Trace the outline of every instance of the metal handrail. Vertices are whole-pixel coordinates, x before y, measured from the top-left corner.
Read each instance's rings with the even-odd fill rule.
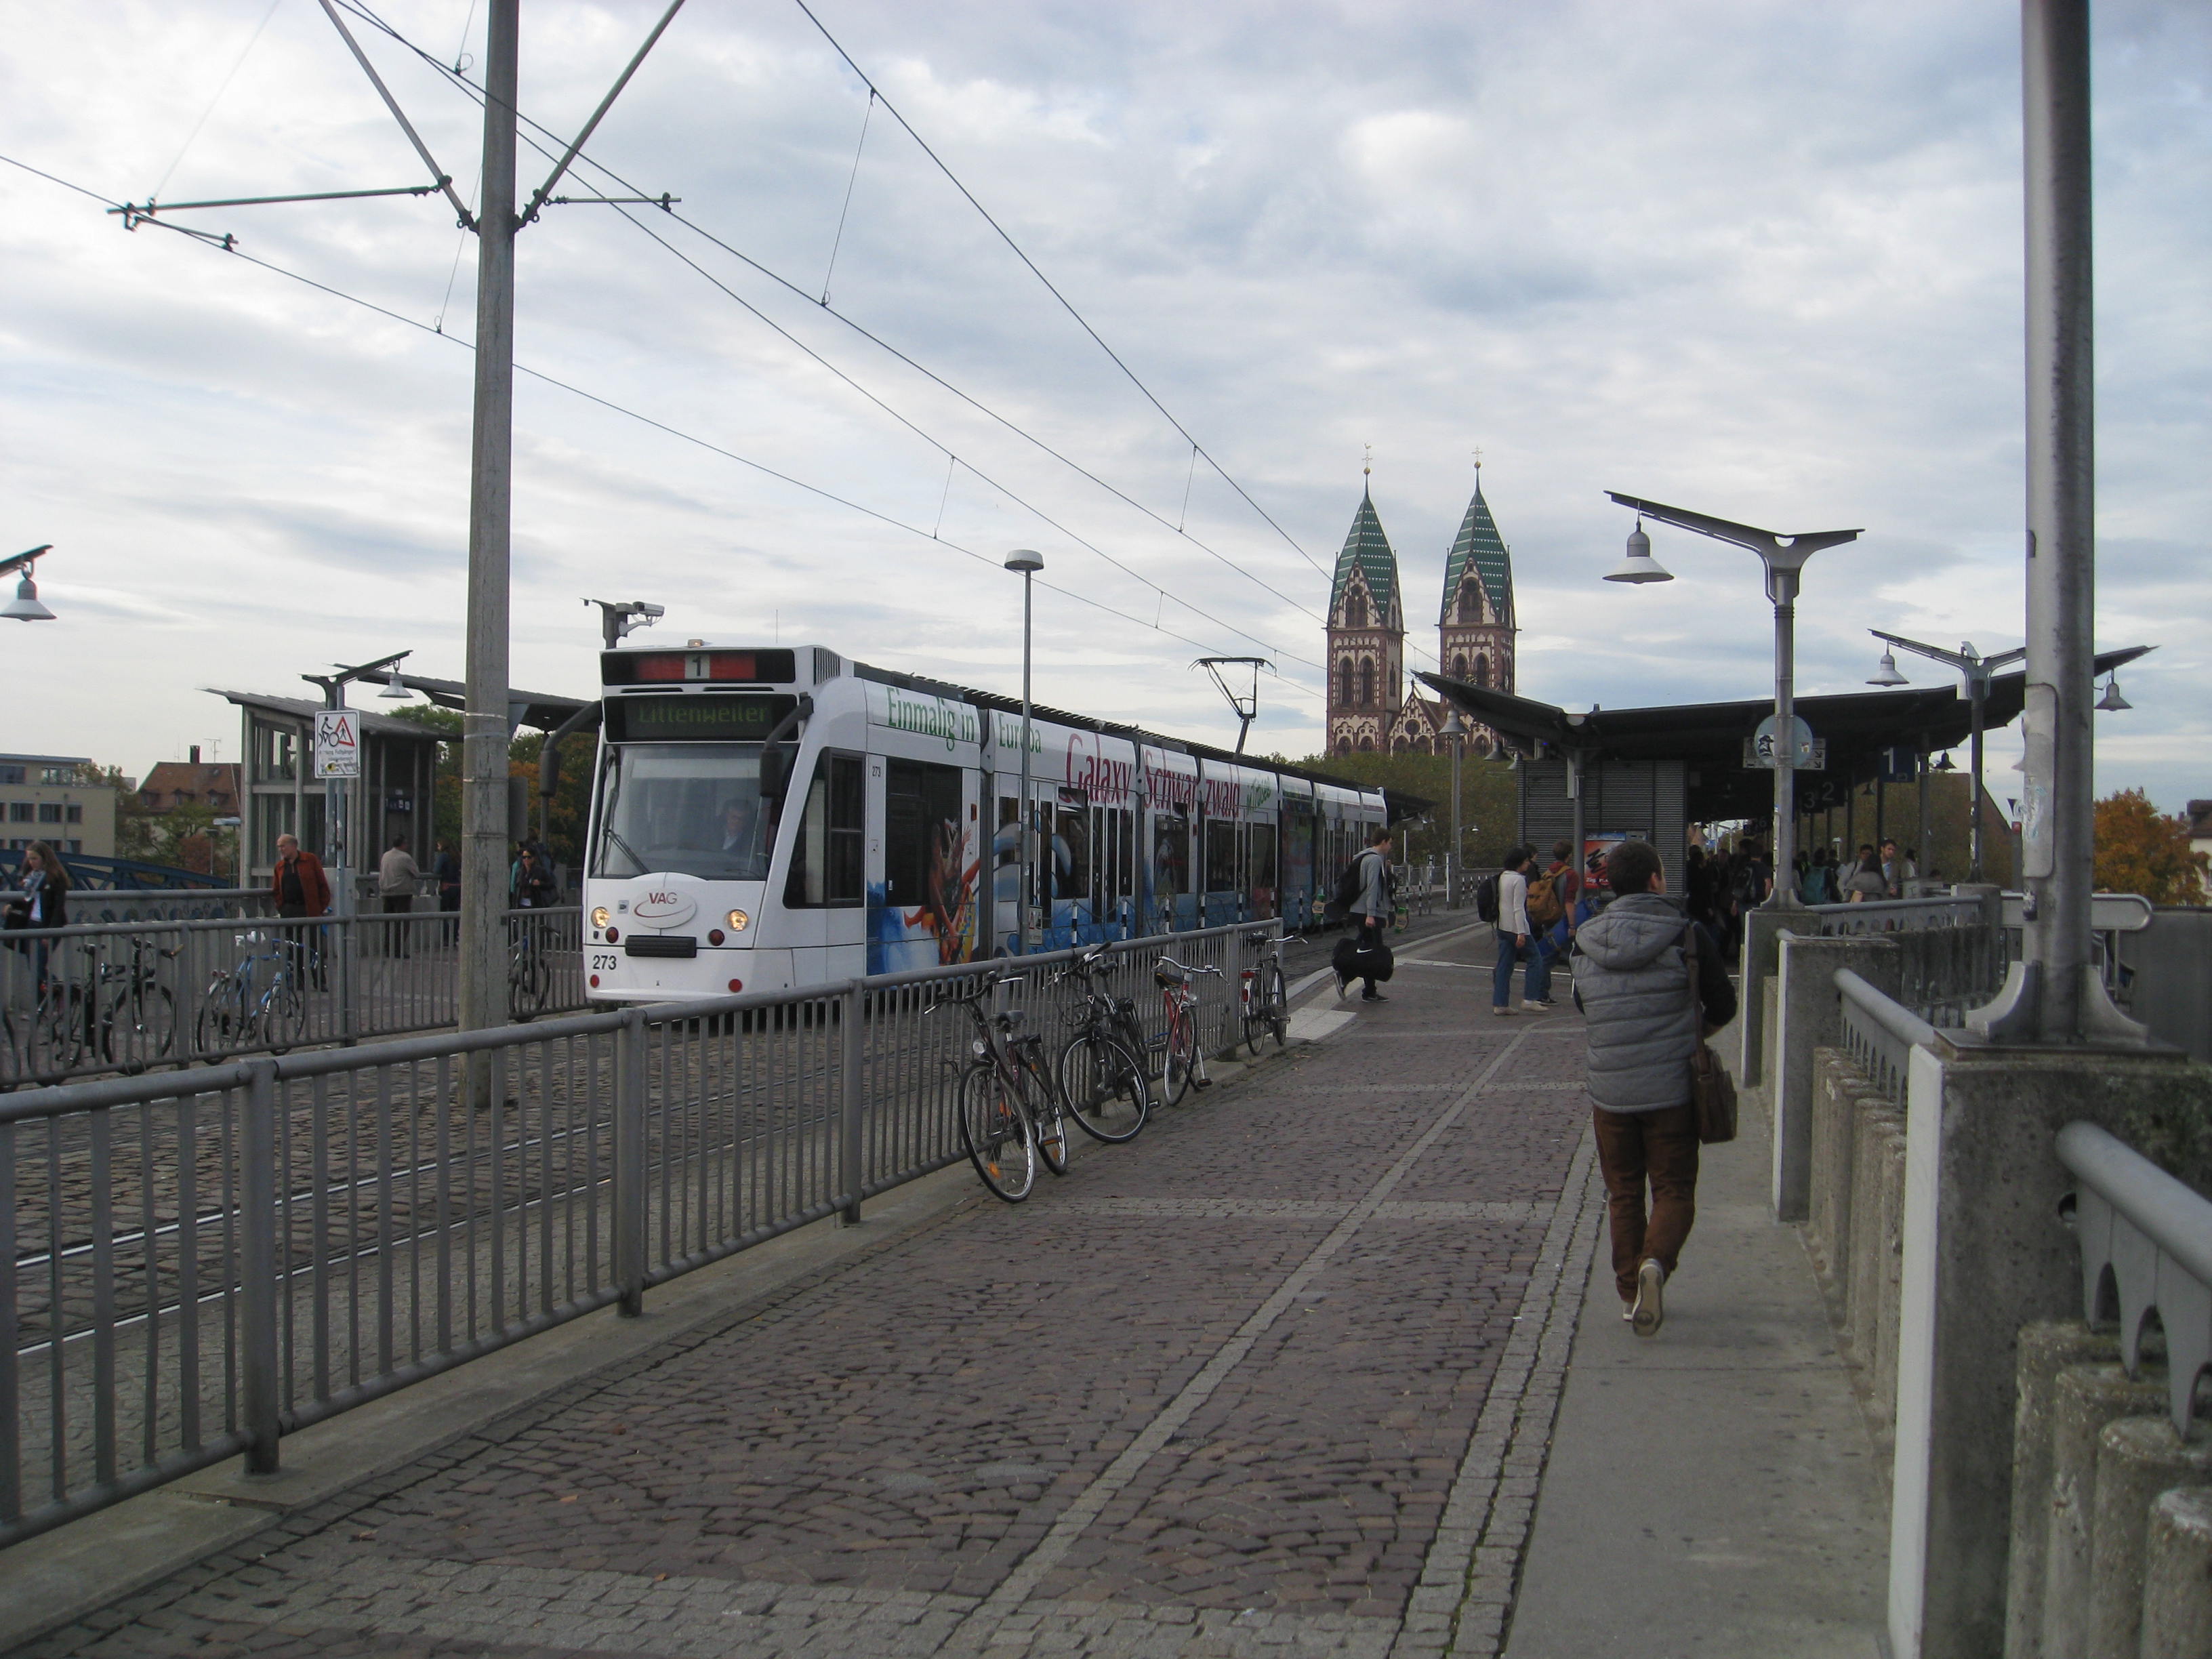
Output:
[[[939,1012],[929,986],[1005,974],[1010,995],[1042,1009],[1060,998],[1043,974],[1079,953],[1074,948],[774,991],[709,996],[135,1076],[67,1083],[0,1097],[0,1187],[17,1200],[0,1215],[0,1547],[244,1451],[257,1471],[274,1469],[281,1437],[611,1303],[636,1313],[649,1287],[833,1213],[857,1220],[863,1200],[959,1160],[957,1082],[966,1041]],[[1239,966],[1280,935],[1280,921],[1239,922],[1110,944],[1105,968],[1133,989],[1144,957],[1165,946],[1208,965]],[[1231,974],[1206,979],[1198,1023],[1209,1050],[1235,1040]]]
[[[2081,1247],[2085,1318],[2096,1320],[2104,1276],[2112,1274],[2120,1313],[2122,1360],[2131,1377],[2139,1372],[2141,1337],[2146,1315],[2157,1311],[2166,1339],[2168,1410],[2176,1434],[2187,1439],[2194,1425],[2193,1403],[2198,1378],[2212,1365],[2212,1203],[2100,1127],[2077,1121],[2063,1128],[2056,1139],[2058,1159],[2079,1182],[2074,1221]]]
[[[1856,1008],[1896,1040],[1909,1045],[1932,1045],[1936,1028],[1893,1000],[1851,969],[1837,969],[1833,978],[1847,1007]]]
[[[1845,1048],[1861,1069],[1895,1103],[1904,1103],[1911,1049],[1932,1043],[1936,1028],[1901,1006],[1851,969],[1836,969],[1833,980],[1840,998]]]

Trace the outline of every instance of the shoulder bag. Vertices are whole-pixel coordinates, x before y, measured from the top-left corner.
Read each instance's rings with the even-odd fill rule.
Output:
[[[1710,1145],[1731,1141],[1736,1137],[1738,1124],[1738,1096],[1734,1084],[1704,1038],[1695,923],[1686,925],[1682,947],[1687,974],[1688,993],[1695,1046],[1688,1063],[1691,1091],[1700,1143]]]

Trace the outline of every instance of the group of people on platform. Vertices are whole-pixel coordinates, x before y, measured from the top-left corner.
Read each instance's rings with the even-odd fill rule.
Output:
[[[1733,959],[1741,951],[1744,915],[1768,900],[1773,890],[1775,872],[1761,841],[1745,836],[1733,848],[1708,848],[1693,844],[1687,850],[1685,872],[1686,913],[1713,932]],[[1907,896],[1907,884],[1919,877],[1917,849],[1902,849],[1893,837],[1879,843],[1863,842],[1853,857],[1825,847],[1798,850],[1793,861],[1797,899],[1808,905],[1874,902]]]

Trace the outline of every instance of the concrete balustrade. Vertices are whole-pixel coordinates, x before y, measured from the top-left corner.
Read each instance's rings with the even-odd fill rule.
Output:
[[[2145,1581],[2139,1659],[2197,1659],[2212,1650],[2212,1487],[2165,1492],[2151,1506],[2145,1553]]]
[[[2087,1653],[2095,1558],[2094,1538],[2100,1444],[2104,1428],[2115,1419],[2157,1411],[2162,1398],[2161,1384],[2130,1379],[2118,1364],[2088,1364],[2066,1367],[2057,1376],[2051,1415],[2051,1482],[2044,1498],[2047,1522],[2040,1655],[2046,1659],[2079,1659]]]
[[[2106,1423],[2100,1437],[2092,1541],[2092,1581],[2087,1650],[2088,1659],[2139,1659],[2146,1583],[2146,1554],[2152,1507],[2167,1490],[2212,1481],[2212,1443],[2182,1441],[2164,1417],[2133,1417]]]
[[[2013,1486],[2007,1595],[2006,1659],[2039,1659],[2041,1655],[2054,1439],[2053,1419],[2059,1375],[2069,1368],[2087,1364],[2117,1364],[2120,1355],[2116,1335],[2093,1330],[2080,1320],[2035,1321],[2022,1328],[2019,1336]]]

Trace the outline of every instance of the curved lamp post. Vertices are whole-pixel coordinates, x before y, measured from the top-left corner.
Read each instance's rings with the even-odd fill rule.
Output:
[[[1897,647],[1949,665],[1965,677],[1971,711],[1970,762],[1972,803],[1970,810],[1970,883],[1984,881],[1984,848],[1981,814],[1984,785],[1984,707],[1993,672],[2026,658],[2025,647],[1985,657],[1976,652],[1971,642],[1963,642],[1956,652],[1870,628],[1869,632],[1892,647]],[[1893,649],[1885,649],[1878,673],[1868,684],[1887,686],[1905,684],[1906,678],[1898,670]]]
[[[55,613],[40,600],[32,571],[38,558],[52,550],[52,544],[44,544],[0,562],[0,578],[11,572],[21,572],[15,597],[0,608],[0,616],[24,622],[57,619]]]
[[[1031,702],[1032,578],[1045,564],[1041,554],[1033,550],[1019,549],[1011,551],[1004,561],[1005,568],[1022,574],[1024,592],[1020,802],[1018,815],[1018,877],[1020,887],[1017,909],[1018,929],[1024,954],[1032,949],[1031,912],[1034,878],[1030,791],[1032,710]]]
[[[1641,526],[1644,517],[1746,548],[1759,556],[1765,570],[1765,590],[1774,611],[1775,741],[1773,888],[1765,908],[1784,909],[1802,908],[1795,891],[1794,608],[1804,563],[1817,551],[1855,540],[1862,532],[1857,529],[1804,533],[1789,537],[1610,490],[1610,499],[1638,513],[1638,525],[1628,538],[1624,560],[1605,580],[1639,584],[1674,579],[1651,557],[1650,539]]]

